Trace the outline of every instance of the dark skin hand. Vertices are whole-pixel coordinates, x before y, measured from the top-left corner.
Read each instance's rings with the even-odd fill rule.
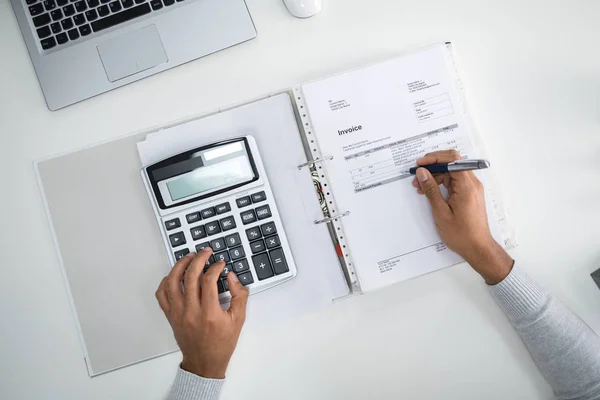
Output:
[[[162,280],[156,292],[156,297],[173,330],[175,338],[182,352],[183,358],[181,369],[206,378],[223,379],[229,362],[237,344],[240,333],[246,317],[246,308],[249,292],[239,281],[235,273],[228,273],[227,278],[232,299],[228,310],[222,310],[218,297],[217,281],[226,264],[221,261],[214,263],[204,274],[203,269],[212,252],[209,247],[197,254],[188,254],[177,262],[167,277]]]
[[[479,273],[489,285],[494,285],[502,281],[510,272],[514,263],[512,259],[492,237],[489,229],[485,204],[483,185],[471,171],[450,172],[433,176],[426,168],[419,168],[413,184],[419,194],[426,196],[430,203],[437,230],[446,245],[465,259],[475,271]],[[462,159],[456,150],[448,150],[429,153],[417,161],[418,166],[440,163],[447,163]],[[442,195],[439,187],[442,183],[448,189],[449,195],[447,201]]]

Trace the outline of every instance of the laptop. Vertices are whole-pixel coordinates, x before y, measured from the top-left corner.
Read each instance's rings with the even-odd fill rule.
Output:
[[[11,0],[12,5],[49,109],[56,110],[72,104],[256,37],[256,31],[244,0]]]

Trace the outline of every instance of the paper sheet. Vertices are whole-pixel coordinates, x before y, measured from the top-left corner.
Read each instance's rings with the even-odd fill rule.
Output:
[[[298,170],[297,166],[306,159],[289,96],[282,94],[240,107],[149,134],[144,141],[137,143],[138,151],[143,167],[183,151],[208,143],[249,134],[255,137],[268,176],[298,270],[298,275],[292,280],[268,290],[252,295],[248,304],[247,326],[255,326],[310,312],[331,304],[333,299],[347,295],[348,291],[332,241],[326,226],[313,224],[314,219],[323,218],[308,170]]]
[[[404,172],[415,165],[415,160],[429,152],[445,149],[456,149],[465,158],[477,158],[461,103],[456,89],[446,46],[440,45],[412,55],[303,85],[302,90],[312,125],[322,155],[333,156],[333,160],[324,164],[339,211],[350,211],[350,215],[343,219],[344,232],[350,248],[362,289],[367,291],[446,267],[462,261],[460,257],[445,247],[436,231],[428,202],[411,187],[412,177]],[[490,211],[490,228],[494,237],[500,243],[504,243],[494,213]],[[495,209],[488,195],[485,201],[489,210]],[[485,184],[485,172],[477,174]]]

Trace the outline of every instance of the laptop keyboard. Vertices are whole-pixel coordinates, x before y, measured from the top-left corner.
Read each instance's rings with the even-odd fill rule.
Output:
[[[172,5],[185,0],[25,0],[43,50],[47,50],[80,39],[93,33],[98,32]]]

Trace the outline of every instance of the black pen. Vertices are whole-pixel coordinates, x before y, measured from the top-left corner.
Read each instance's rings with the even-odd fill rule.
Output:
[[[433,174],[450,172],[463,171],[475,170],[482,169],[486,169],[490,167],[489,161],[482,159],[467,159],[463,160],[458,160],[450,163],[436,164],[427,165],[414,167],[409,169],[408,173],[415,175],[418,168],[424,168]]]

